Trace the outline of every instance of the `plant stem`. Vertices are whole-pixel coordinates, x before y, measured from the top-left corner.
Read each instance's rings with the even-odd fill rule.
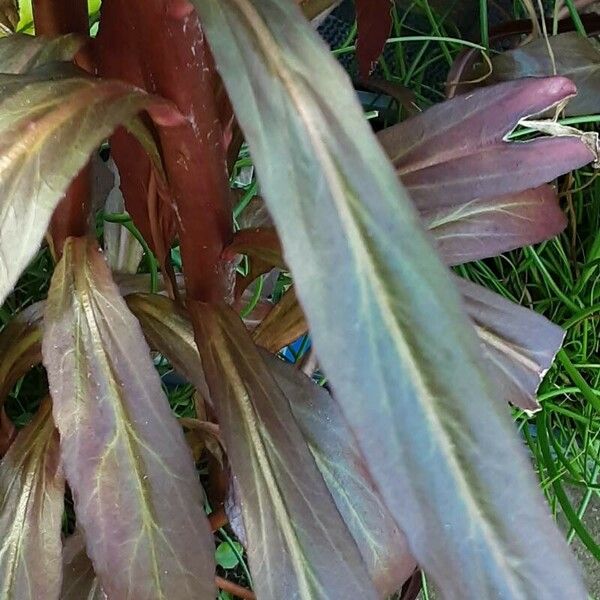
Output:
[[[221,577],[217,576],[215,579],[215,583],[219,589],[226,591],[244,600],[256,600],[256,595],[252,591],[245,588],[227,580]]]

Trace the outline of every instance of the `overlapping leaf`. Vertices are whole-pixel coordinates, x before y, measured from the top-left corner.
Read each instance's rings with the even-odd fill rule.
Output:
[[[577,137],[545,138],[523,143],[509,143],[503,140],[518,124],[523,117],[536,114],[575,95],[576,87],[566,79],[558,77],[512,81],[487,88],[440,103],[419,115],[379,133],[379,138],[419,210],[436,210],[441,207],[518,192],[539,186],[573,169],[578,168],[593,160],[594,156]]]
[[[295,289],[292,287],[287,291],[253,333],[253,339],[258,345],[272,352],[277,352],[303,335],[308,329],[305,317],[296,295]]]
[[[60,590],[62,565],[61,528],[64,505],[64,478],[59,463],[59,439],[51,417],[51,404],[48,398],[42,404],[32,422],[18,434],[17,438],[0,464],[0,596],[7,600],[37,600],[41,598],[57,600]]]
[[[544,77],[555,73],[568,77],[577,85],[578,94],[566,107],[565,114],[570,115],[594,114],[600,111],[600,47],[596,40],[586,38],[575,32],[566,32],[553,37],[536,39],[519,48],[493,56],[491,82],[504,81],[528,77]]]
[[[303,375],[264,350],[260,355],[290,404],[296,419],[338,508],[360,550],[379,592],[383,595],[394,592],[410,573],[413,562],[408,555],[405,540],[385,508],[370,479],[352,433],[345,422],[337,405],[328,393],[314,384]],[[175,319],[171,315],[178,310],[171,300],[148,295],[128,297],[129,307],[140,321],[149,341],[175,365],[185,362],[192,381],[205,388],[204,375],[193,336],[193,330],[187,314],[180,312]],[[283,409],[280,418],[285,418]]]
[[[362,554],[380,596],[385,598],[399,590],[417,566],[408,551],[406,539],[399,529],[385,506],[370,477],[357,443],[336,402],[326,390],[316,385],[293,366],[285,363],[277,358],[263,353],[263,357],[275,379],[289,401],[294,415],[339,510]]]
[[[162,102],[124,83],[75,77],[60,78],[60,73],[41,75],[0,75],[0,195],[0,302],[4,301],[24,268],[37,251],[55,209],[72,179],[86,163],[89,155],[119,124],[129,121],[140,110],[165,106]]]
[[[155,349],[168,358],[174,368],[190,382],[194,385],[204,398],[208,398],[208,391],[195,344],[193,331],[189,322],[189,317],[172,301],[166,297],[143,294],[134,294],[126,298],[127,304],[140,323],[147,340],[151,347]]]
[[[323,368],[327,371],[345,415],[356,434],[370,472],[395,520],[406,533],[416,560],[443,586],[447,598],[507,597],[585,598],[585,591],[565,543],[552,522],[504,408],[496,402],[482,370],[476,338],[461,309],[458,293],[419,225],[419,218],[367,126],[352,90],[340,68],[291,2],[280,0],[194,0],[257,167],[264,195],[282,240]],[[463,125],[454,130],[445,120],[437,128],[417,131],[406,154],[414,160],[422,135],[471,139]],[[559,143],[561,167],[578,166],[592,159],[589,152],[576,140]],[[551,96],[559,101],[574,90],[565,79],[536,81],[545,109]],[[537,146],[550,160],[553,141]],[[492,128],[504,110],[490,114]],[[286,169],[272,169],[274,159]],[[529,186],[534,185],[535,174],[528,174]],[[507,514],[507,502],[518,510]]]
[[[100,585],[92,564],[86,553],[85,546],[85,541],[81,532],[77,532],[66,540],[63,555],[63,576],[60,600],[108,600]]]
[[[335,505],[305,441],[291,414],[288,400],[272,376],[237,315],[227,307],[220,308],[194,303],[191,308],[204,369],[211,395],[218,411],[220,425],[240,496],[250,564],[258,597],[312,600],[319,598],[377,598],[361,556]]]
[[[73,494],[78,521],[86,534],[87,550],[103,588],[109,597],[200,599],[212,600],[215,596],[214,583],[213,541],[203,507],[203,497],[192,458],[181,429],[172,415],[138,323],[127,309],[94,242],[71,237],[65,246],[64,255],[54,274],[46,311],[43,353],[54,403],[54,418],[61,435],[61,452],[65,470]]]
[[[556,194],[552,187],[546,185],[532,190],[481,200],[474,200],[440,208],[436,210],[421,211],[421,216],[425,225],[434,236],[441,256],[448,265],[454,265],[496,256],[507,251],[547,240],[563,231],[567,223],[566,218],[557,201]]]
[[[486,289],[458,277],[456,281],[464,300],[467,312],[474,323],[478,335],[482,342],[481,346],[490,378],[495,383],[498,394],[511,403],[529,412],[535,412],[541,408],[535,397],[535,393],[543,377],[550,367],[564,339],[565,332],[542,316],[513,303]]]

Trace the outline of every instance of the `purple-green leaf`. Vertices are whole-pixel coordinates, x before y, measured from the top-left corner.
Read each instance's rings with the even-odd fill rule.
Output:
[[[530,413],[536,412],[541,408],[536,398],[536,393],[542,379],[551,366],[554,359],[562,344],[565,335],[564,331],[541,315],[518,305],[480,286],[463,279],[455,278],[461,291],[467,312],[474,324],[481,343],[481,348],[487,371],[496,388],[498,395],[508,402]]]
[[[344,521],[357,544],[380,596],[386,598],[400,589],[416,568],[416,564],[409,551],[406,539],[386,507],[371,478],[355,437],[344,418],[337,403],[327,390],[318,386],[294,366],[264,352],[262,355],[272,374],[290,403],[291,409],[306,440]]]
[[[499,54],[492,59],[493,70],[491,76],[491,81],[505,81],[528,77],[544,77],[555,73],[568,77],[576,84],[578,92],[576,97],[571,100],[564,110],[567,115],[579,115],[600,113],[600,46],[596,40],[585,38],[577,32],[567,32],[552,37],[536,39],[516,49]],[[549,50],[549,46],[554,54],[552,59]]]
[[[480,200],[474,200],[440,208],[436,210],[420,211],[425,227],[431,231],[439,251],[446,264],[455,265],[495,256],[514,249],[544,241],[560,233],[567,226],[566,218],[558,203],[555,191],[551,186],[546,185],[510,195]]]
[[[218,412],[219,422],[241,502],[248,554],[255,589],[259,598],[294,598],[299,600],[360,598],[373,599],[378,598],[357,547],[342,519],[303,436],[293,417],[288,400],[275,380],[238,316],[229,308],[192,303],[191,308],[204,369],[211,395]]]
[[[72,69],[53,66],[51,72],[22,75],[0,75],[0,196],[0,303],[4,301],[22,272],[38,250],[52,215],[71,181],[85,165],[91,152],[120,125],[128,122],[139,112],[145,109],[152,110],[158,119],[168,120],[179,118],[167,102],[159,100],[130,85],[120,82],[72,76]]]
[[[379,133],[379,139],[391,159],[402,182],[406,187],[419,210],[433,210],[466,202],[502,196],[540,186],[571,170],[581,167],[595,159],[590,150],[576,137],[546,138],[525,142],[506,142],[505,138],[517,125],[521,118],[537,114],[575,95],[577,89],[569,80],[559,77],[538,79],[528,79],[504,83],[460,96],[434,106],[423,113]]]
[[[57,600],[60,590],[62,563],[61,525],[64,506],[64,478],[59,463],[59,438],[52,419],[50,399],[45,399],[30,425],[21,431],[0,464],[0,597],[7,600]]]
[[[185,442],[183,432],[171,412],[140,327],[122,299],[103,258],[93,241],[82,238],[70,238],[65,245],[64,254],[54,273],[46,309],[43,354],[52,393],[54,419],[61,436],[61,456],[74,501],[78,522],[86,537],[87,549],[101,584],[109,598],[214,600],[214,542],[203,507],[204,499],[190,451]]]
[[[291,366],[284,363],[266,351],[261,351],[261,355],[277,384],[285,395],[328,488],[362,555],[379,592],[384,596],[398,589],[412,571],[414,560],[409,556],[405,540],[384,505],[371,480],[353,435],[345,421],[337,404],[327,391],[317,386]],[[167,357],[173,365],[187,364],[184,374],[203,390],[206,386],[199,354],[193,338],[193,329],[187,314],[177,309],[173,301],[153,295],[134,295],[127,299],[129,307],[139,320],[150,344]]]
[[[469,324],[455,286],[423,230],[413,205],[375,139],[345,74],[290,0],[193,0],[250,148],[263,193],[281,239],[323,370],[327,373],[344,414],[355,433],[368,468],[394,520],[406,534],[414,557],[451,598],[586,598],[578,569],[552,519],[505,407],[498,403],[482,366],[475,333]],[[502,120],[496,109],[478,131],[441,121],[436,148],[452,135],[465,150]],[[571,83],[561,79],[536,80],[536,95],[528,107],[543,109],[574,92]],[[577,140],[556,141],[563,169],[591,161],[591,152]],[[503,98],[510,115],[508,130],[518,117],[510,109],[515,86]],[[433,126],[413,137],[413,144],[436,135]],[[533,146],[542,151],[555,150],[554,140]],[[522,189],[536,185],[531,173]],[[547,167],[540,183],[552,178]],[[555,156],[550,152],[543,156],[549,165]]]

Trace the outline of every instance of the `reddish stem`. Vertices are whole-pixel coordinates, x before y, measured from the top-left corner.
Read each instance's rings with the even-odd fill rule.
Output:
[[[71,236],[81,236],[87,234],[91,197],[91,172],[89,166],[83,169],[72,182],[63,199],[53,215],[49,229],[51,244],[55,257],[60,257],[65,240]],[[32,6],[33,10],[34,23],[37,35],[56,36],[69,33],[78,33],[87,35],[89,27],[87,0],[33,0]],[[86,53],[82,53],[77,60],[78,64],[84,68],[89,65]]]
[[[213,533],[217,531],[223,527],[228,524],[229,521],[226,513],[223,508],[219,508],[211,513],[208,518],[212,529]]]
[[[227,580],[218,576],[215,578],[215,582],[218,588],[227,592],[244,600],[256,600],[256,595],[250,590]]]
[[[87,0],[33,0],[33,12],[35,29],[37,35],[55,36],[68,33],[79,33],[87,35],[89,26]]]

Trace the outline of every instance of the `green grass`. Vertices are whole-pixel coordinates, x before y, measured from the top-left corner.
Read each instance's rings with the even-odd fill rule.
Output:
[[[590,555],[600,560],[600,546],[586,526],[586,513],[600,490],[600,293],[600,180],[590,168],[584,168],[561,183],[562,201],[569,218],[569,228],[558,238],[535,247],[518,250],[500,257],[458,268],[460,274],[512,300],[540,312],[568,331],[564,347],[542,384],[538,395],[544,409],[532,419],[519,411],[514,411],[515,424],[521,432],[551,509],[566,525],[566,535],[570,543],[579,539]],[[380,62],[382,75],[390,81],[411,88],[421,109],[444,99],[442,78],[458,51],[472,44],[461,40],[461,30],[445,15],[436,13],[426,0],[416,0],[409,11],[394,10],[394,28],[389,41],[390,50]],[[15,291],[0,310],[0,323],[7,323],[16,312],[46,296],[52,269],[51,259],[47,250],[43,250],[22,277]],[[32,417],[47,386],[42,368],[34,370],[15,386],[7,404],[8,413],[17,425],[22,426]],[[189,386],[165,388],[177,416],[188,417],[194,414],[193,389]],[[235,569],[221,573],[244,586],[251,583],[247,565],[242,555]],[[240,216],[258,190],[254,180],[245,190],[235,210],[235,218]],[[354,27],[342,46],[333,51],[338,56],[350,55],[355,51],[356,31]],[[600,116],[589,115],[567,121],[585,129],[597,126]],[[233,544],[231,530],[223,529],[217,533],[217,543]],[[488,24],[486,1],[480,0],[480,26],[485,29]],[[148,254],[141,270],[156,274],[156,261]],[[525,17],[520,2],[514,2],[515,17]],[[239,159],[238,168],[252,165],[246,154]],[[278,285],[276,296],[290,279],[283,277]],[[165,374],[171,367],[161,362],[158,369]],[[404,110],[396,107],[398,119],[405,118]],[[482,31],[482,45],[487,46],[487,32]],[[429,598],[427,583],[424,579],[424,597]]]

